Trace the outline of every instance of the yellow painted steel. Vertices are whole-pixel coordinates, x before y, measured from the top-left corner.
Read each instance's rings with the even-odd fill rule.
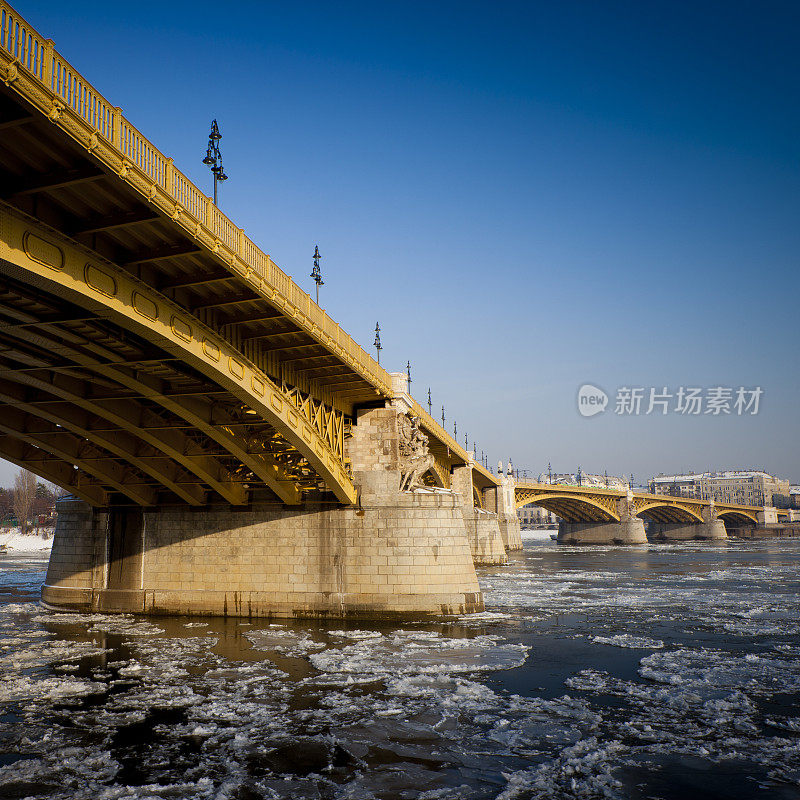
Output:
[[[232,275],[243,282],[374,388],[376,398],[392,398],[391,376],[304,292],[239,228],[152,143],[55,50],[54,43],[34,30],[5,0],[0,0],[0,79],[97,160],[109,172],[149,203],[164,224],[172,225]],[[356,497],[344,458],[344,416],[313,397],[285,385],[277,387],[238,350],[145,286],[134,286],[129,275],[95,258],[82,263],[83,275],[69,275],[93,311],[101,315],[112,309],[117,321],[141,331],[143,325],[160,341],[169,343],[191,363],[229,389],[276,427],[303,455],[342,502],[353,502]],[[206,422],[184,402],[169,400],[141,383],[130,387],[196,425],[257,474],[285,502],[299,502],[300,489],[267,454],[252,454],[232,430]],[[468,453],[415,402],[414,412],[422,419],[424,428],[444,449],[448,456],[437,455],[441,481],[447,486],[453,463],[469,463]],[[70,250],[70,243],[56,242],[41,230],[29,229],[31,250],[41,252],[43,259],[34,269],[51,284],[61,285],[62,276],[54,279],[48,254]],[[499,484],[494,476],[475,463],[474,478],[483,486]],[[97,363],[91,366],[120,382],[123,372]],[[240,488],[231,486],[225,495],[232,502],[239,501]],[[220,353],[216,366],[209,361],[212,353]],[[148,318],[158,309],[152,326]]]
[[[517,482],[515,489],[515,500],[517,509],[532,504],[547,508],[561,504],[576,513],[580,512],[581,507],[598,509],[605,512],[614,520],[620,520],[619,502],[627,497],[627,493],[623,491],[593,487],[570,486],[561,484],[543,484],[532,482]],[[711,503],[701,500],[640,493],[633,493],[633,501],[637,515],[653,511],[672,516],[674,522],[685,521],[704,522],[703,513],[711,508]],[[719,517],[735,515],[757,524],[760,507],[715,503],[714,506]]]
[[[0,79],[43,113],[56,125],[124,181],[234,275],[238,275],[259,294],[274,304],[303,330],[375,387],[377,393],[391,398],[391,379],[388,373],[305,293],[197,187],[174,166],[173,160],[164,155],[54,49],[53,43],[34,30],[5,0],[0,0]]]
[[[357,493],[339,456],[333,452],[312,419],[307,418],[302,407],[229,343],[167,298],[123,270],[84,251],[72,242],[30,221],[0,209],[0,257],[14,266],[24,282],[57,294],[174,354],[236,397],[275,429],[304,456],[320,477],[341,502],[354,503]],[[290,480],[281,480],[274,466],[242,451],[240,455],[264,482],[286,502],[299,502],[300,494]],[[161,396],[154,390],[149,393],[138,377],[128,377],[147,398],[161,403],[200,426],[204,421],[190,413],[178,400]],[[228,488],[206,472],[201,477],[234,503],[244,503],[241,486]],[[97,370],[105,370],[119,380],[125,380],[123,372],[87,355],[75,354],[81,361]],[[230,444],[234,435],[207,421],[205,432]],[[170,455],[197,473],[198,463],[176,449]],[[157,442],[164,446],[162,431]]]

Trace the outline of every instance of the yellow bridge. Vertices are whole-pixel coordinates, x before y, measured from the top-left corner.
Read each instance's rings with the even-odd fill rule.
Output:
[[[521,508],[527,505],[538,505],[568,522],[620,522],[627,511],[627,492],[599,487],[588,487],[517,481],[515,488],[516,507]],[[707,521],[710,510],[714,509],[716,516],[732,526],[754,525],[758,523],[758,512],[764,510],[757,507],[718,503],[694,499],[639,493],[633,493],[631,501],[635,515],[649,521],[667,524],[692,524]]]
[[[534,502],[557,513],[567,524],[631,527],[631,518],[709,525],[708,503],[577,488],[521,484],[483,469],[410,395],[402,374],[387,372],[112,104],[4,1],[0,2],[0,456],[69,490],[75,499],[63,501],[43,598],[50,605],[118,611],[291,616],[464,613],[484,608],[473,563],[501,563],[521,543],[515,507]],[[731,522],[757,522],[757,508],[718,506],[715,513]]]
[[[356,408],[383,404],[394,396],[391,377],[165,156],[7,4],[0,1],[0,135],[4,144],[0,153],[0,402],[0,456],[63,486],[93,506],[104,506],[118,499],[149,507],[168,500],[201,506],[214,497],[241,506],[264,490],[290,506],[321,493],[346,504],[357,501],[344,445]],[[435,461],[429,481],[447,486],[452,467],[467,464],[470,456],[415,402],[412,410],[422,421]],[[477,485],[496,485],[495,478],[475,465]]]

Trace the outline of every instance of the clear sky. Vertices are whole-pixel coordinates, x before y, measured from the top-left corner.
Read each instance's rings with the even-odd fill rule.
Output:
[[[495,462],[510,458],[521,468],[636,474],[756,466],[800,482],[798,342],[800,220],[800,6],[793,2],[363,2],[107,3],[25,0],[17,9],[185,172],[210,193],[210,174],[202,162],[212,117],[219,121],[227,182],[221,188],[220,206],[309,292],[314,244],[322,252],[322,306],[368,349],[377,319],[382,329],[382,363],[392,371],[412,363],[413,393],[424,403],[430,385],[435,406]],[[758,415],[617,415],[614,406],[619,387],[681,387],[762,387]],[[576,393],[587,382],[611,396],[606,412],[587,419],[577,413]]]

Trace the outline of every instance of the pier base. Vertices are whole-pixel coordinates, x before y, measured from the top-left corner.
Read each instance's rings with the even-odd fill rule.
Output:
[[[54,544],[42,598],[48,606],[92,611],[235,616],[240,617],[351,618],[390,619],[476,612],[484,609],[457,495],[395,492],[377,504],[359,509],[321,506],[292,509],[276,506],[236,511],[226,507],[197,510],[186,508],[94,510],[77,500],[60,501]]]
[[[516,515],[504,514],[498,514],[498,524],[502,541],[507,552],[523,550],[521,534],[521,527],[519,519]]]
[[[617,544],[621,545],[634,544],[647,544],[647,539],[643,522],[639,517],[619,522],[595,523],[573,523],[561,521],[559,525],[557,542],[567,544]]]
[[[507,563],[507,556],[498,522],[498,514],[473,508],[464,508],[463,513],[464,521],[474,564],[479,565],[495,565]]]
[[[698,540],[726,540],[728,536],[723,522],[720,518],[696,524],[677,524],[651,523],[648,528],[648,539],[652,541],[675,541]]]

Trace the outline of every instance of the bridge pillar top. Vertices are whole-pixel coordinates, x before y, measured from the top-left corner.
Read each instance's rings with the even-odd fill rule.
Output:
[[[460,494],[464,502],[465,506],[472,506],[473,500],[473,487],[472,464],[454,466],[452,470],[452,489]]]
[[[411,411],[413,407],[413,400],[410,393],[408,374],[404,372],[394,372],[390,374],[392,382],[392,405],[401,413],[406,413]]]

